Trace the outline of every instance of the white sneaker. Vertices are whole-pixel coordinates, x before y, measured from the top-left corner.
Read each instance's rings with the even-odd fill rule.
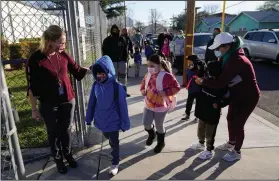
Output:
[[[211,159],[213,156],[212,152],[211,152],[207,150],[206,150],[202,152],[201,152],[198,157],[203,160]]]
[[[109,170],[109,173],[113,175],[114,177],[118,172],[118,165],[112,165]]]
[[[238,160],[242,159],[241,158],[241,154],[236,152],[234,149],[233,151],[232,151],[228,153],[222,157],[225,161],[232,162]]]
[[[225,151],[229,150],[227,151],[232,151],[234,149],[234,145],[229,144],[229,142],[227,142],[223,144],[216,147],[216,148],[221,150]]]
[[[199,143],[195,144],[192,144],[190,147],[191,149],[196,150],[204,150],[205,148],[205,146],[203,144]]]

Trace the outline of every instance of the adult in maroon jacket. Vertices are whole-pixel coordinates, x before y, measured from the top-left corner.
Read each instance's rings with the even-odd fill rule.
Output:
[[[67,168],[63,162],[63,156],[68,162],[70,167],[74,168],[78,166],[72,155],[71,149],[70,126],[73,119],[75,104],[75,97],[68,74],[69,71],[77,80],[81,80],[86,74],[92,72],[87,68],[80,67],[66,52],[64,52],[66,40],[66,36],[60,27],[56,25],[51,25],[42,35],[40,48],[29,57],[27,64],[27,72],[28,90],[30,101],[32,105],[32,117],[37,120],[38,120],[42,117],[46,125],[49,142],[52,154],[58,170],[61,174],[65,174],[67,172]],[[40,103],[38,107],[37,103],[37,98]]]
[[[213,88],[222,88],[229,85],[230,96],[230,100],[229,109],[227,117],[229,136],[229,142],[226,143],[216,148],[223,150],[230,150],[231,152],[225,155],[223,159],[227,161],[233,161],[241,159],[241,154],[240,150],[242,146],[244,139],[244,126],[248,118],[256,106],[258,102],[260,95],[260,91],[257,82],[254,70],[252,65],[248,58],[246,57],[242,48],[240,48],[242,43],[240,37],[235,37],[228,33],[224,32],[215,37],[213,45],[210,46],[209,49],[215,50],[215,55],[220,58],[220,61],[222,61],[223,70],[221,76],[216,80],[208,80],[200,78],[196,78],[196,83],[200,85],[204,85]]]

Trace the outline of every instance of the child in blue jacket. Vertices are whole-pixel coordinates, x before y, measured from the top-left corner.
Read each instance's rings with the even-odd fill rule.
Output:
[[[151,48],[151,43],[148,39],[147,44],[147,46],[145,48],[145,55],[147,59],[148,61],[150,57],[150,56],[154,54],[154,51],[152,47]]]
[[[126,131],[130,129],[130,123],[126,99],[126,93],[122,85],[119,84],[116,80],[116,75],[114,67],[112,62],[109,56],[103,56],[90,68],[96,81],[93,84],[89,100],[88,107],[86,115],[86,124],[90,126],[92,121],[94,118],[94,126],[101,131],[102,131],[104,136],[109,139],[109,143],[112,149],[111,154],[113,158],[112,161],[112,165],[110,168],[109,173],[115,175],[118,173],[119,157],[119,130]]]
[[[195,79],[198,75],[198,71],[196,63],[198,60],[197,56],[195,55],[191,55],[189,57],[188,55],[188,60],[187,79],[187,84],[186,89],[188,90],[188,94],[186,106],[186,111],[185,109],[186,116],[181,120],[186,120],[186,121],[190,119],[190,114],[194,100],[198,97],[201,91],[201,87],[196,84]],[[196,117],[195,119],[196,123],[198,120]]]
[[[140,69],[142,62],[142,57],[140,51],[138,47],[135,48],[135,53],[133,55],[135,66],[135,77],[137,78],[139,77]]]

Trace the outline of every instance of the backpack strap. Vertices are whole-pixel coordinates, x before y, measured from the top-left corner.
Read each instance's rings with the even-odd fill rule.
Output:
[[[148,71],[147,76],[145,80],[145,91],[147,91],[149,80],[150,82],[151,75]]]
[[[160,71],[156,79],[156,88],[158,91],[162,91],[163,89],[163,79],[166,73],[165,71]]]
[[[94,115],[97,102],[96,94],[95,93],[96,82],[97,84],[96,80],[93,84],[93,88],[92,89],[94,97],[93,98],[94,102],[92,112],[93,112],[93,116]]]

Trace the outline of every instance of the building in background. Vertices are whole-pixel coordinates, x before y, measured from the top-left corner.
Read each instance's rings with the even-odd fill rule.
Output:
[[[151,24],[147,26],[142,29],[141,33],[144,34],[144,35],[149,33],[154,34],[158,34],[164,32],[164,29],[169,27],[166,27],[160,24],[156,24],[156,28],[155,25]]]
[[[229,31],[233,33],[236,32],[245,32],[250,30],[261,29],[278,29],[279,27],[279,12],[277,11],[243,11],[237,16],[228,23],[229,29]]]
[[[215,29],[213,28],[221,28],[222,18],[222,13],[218,13],[218,14],[209,15],[209,16],[202,18],[200,22],[196,25],[195,32],[211,32]],[[225,32],[228,28],[228,23],[233,19],[237,16],[236,15],[230,14],[225,14],[225,22],[224,26],[225,28]]]

